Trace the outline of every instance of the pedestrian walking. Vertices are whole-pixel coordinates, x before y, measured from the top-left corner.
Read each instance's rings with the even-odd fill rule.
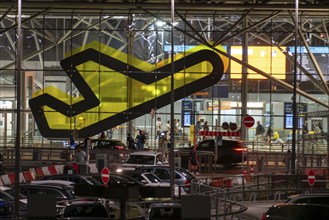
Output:
[[[204,132],[203,140],[206,139],[207,134],[209,130],[209,128],[208,121],[205,121],[202,127],[202,129]]]
[[[156,123],[156,135],[155,139],[158,139],[156,138],[160,137],[162,129],[162,122],[160,117],[158,117]]]
[[[83,174],[88,173],[87,164],[88,166],[87,159],[87,155],[85,151],[81,150],[80,146],[78,144],[75,148],[74,156],[73,161],[78,167],[78,173]]]
[[[264,125],[261,125],[260,121],[257,121],[256,132],[256,142],[263,142],[264,140],[264,136],[265,130],[263,126]]]
[[[273,130],[272,130],[271,126],[268,126],[268,128],[266,134],[267,140],[267,144],[270,145],[271,143],[272,138],[273,134]]]
[[[198,174],[198,161],[196,149],[197,148],[197,144],[196,143],[190,152],[189,156],[190,166],[191,172],[195,173],[193,174]]]

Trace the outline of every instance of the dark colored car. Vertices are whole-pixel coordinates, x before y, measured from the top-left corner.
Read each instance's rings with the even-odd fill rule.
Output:
[[[0,219],[12,219],[14,214],[14,201],[5,201],[1,199],[0,200]]]
[[[217,159],[217,164],[229,165],[242,162],[246,160],[247,147],[245,146],[243,141],[239,140],[234,140],[226,139],[215,141],[214,139],[210,139],[208,140],[204,140],[200,142],[198,147],[197,150],[210,151],[214,152],[216,156],[216,150],[215,145],[217,148],[217,158],[215,158],[215,160]]]
[[[307,203],[316,204],[329,205],[329,193],[314,193],[310,194],[301,194],[295,195],[288,197],[288,200],[284,203]]]
[[[244,143],[244,142],[240,140],[226,139],[220,140],[210,139],[206,139],[201,141],[198,143],[197,151],[210,151],[214,153],[215,157],[214,156],[214,161],[218,164],[224,165],[225,166],[229,166],[233,164],[240,163],[244,161],[246,161],[247,155],[247,148]],[[190,150],[193,148],[187,148]]]
[[[94,186],[103,186],[103,184],[91,176],[89,175],[71,174],[60,174],[58,175],[53,175],[45,176],[41,179],[44,180],[64,180],[76,183],[77,184],[87,185]]]
[[[125,143],[120,140],[114,139],[93,139],[91,140],[92,148],[90,151],[90,160],[95,160],[96,158],[96,153],[99,151],[112,150],[114,151],[110,158],[108,158],[109,162],[124,162],[126,159],[128,155],[124,153],[118,152],[116,151],[123,151],[127,149],[127,147]],[[84,143],[83,142],[76,145],[78,146],[83,150],[85,151]]]
[[[274,205],[268,209],[268,211],[264,213],[261,219],[262,220],[327,220],[329,215],[329,206],[316,204],[297,204],[290,203],[292,204],[283,203],[285,204],[278,204]]]
[[[55,195],[57,201],[69,200],[76,199],[76,197],[74,194],[74,187],[55,184],[51,185],[52,184],[21,184],[19,188],[20,189],[20,193],[26,196],[34,194],[43,195]]]
[[[146,220],[164,220],[162,219],[171,220],[178,220],[182,219],[181,212],[181,204],[173,202],[167,203],[155,203],[151,204],[146,214]]]
[[[105,204],[100,201],[80,200],[82,201],[74,201],[68,202],[57,217],[57,219],[73,220],[74,219],[82,219],[99,220],[112,219],[109,211]]]
[[[96,150],[123,150],[127,149],[127,147],[125,143],[120,140],[114,139],[91,139],[92,149]],[[78,147],[79,145],[81,149],[85,150],[84,143],[82,142],[77,145]]]
[[[111,173],[110,176],[109,180],[108,185],[115,184],[117,184],[122,185],[120,184],[129,185],[136,185],[143,186],[143,184],[132,177],[131,176],[120,173]],[[101,174],[92,174],[93,177],[99,181],[102,182],[101,178]]]
[[[186,193],[190,192],[191,181],[195,179],[196,179],[196,177],[186,169],[182,168],[175,167],[175,178],[174,180],[176,185],[183,187]],[[145,167],[137,168],[136,171],[139,172],[149,172],[154,174],[163,181],[166,182],[170,182],[170,174],[171,168],[167,166],[148,166],[150,167]]]
[[[14,192],[10,187],[6,187],[0,186],[0,219],[7,218],[11,218],[14,213],[14,204],[15,200],[13,191]],[[20,194],[19,205],[19,216],[23,218],[24,217],[26,217],[27,211],[27,200],[25,196]]]

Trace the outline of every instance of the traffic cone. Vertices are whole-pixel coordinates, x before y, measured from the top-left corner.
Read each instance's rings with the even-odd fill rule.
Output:
[[[245,169],[242,173],[245,181],[248,182],[251,180],[250,178],[250,174],[249,176],[248,173]]]

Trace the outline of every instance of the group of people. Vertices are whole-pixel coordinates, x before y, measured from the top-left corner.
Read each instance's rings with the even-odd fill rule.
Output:
[[[138,130],[138,133],[136,137],[134,139],[131,134],[132,133],[128,133],[127,136],[127,140],[126,138],[128,149],[131,149],[144,150],[145,145],[147,138],[143,130]]]
[[[259,122],[261,121],[257,121],[256,131],[255,136],[256,134],[256,142],[265,142],[269,145],[272,143],[282,144],[282,147],[284,147],[284,141],[279,137],[277,133],[274,133],[272,128],[270,125],[265,132],[265,129],[261,123]]]
[[[164,129],[163,129],[161,117],[157,117],[156,124],[156,135],[155,139],[156,139],[160,136],[162,132],[168,134],[169,136],[171,128],[170,120],[168,120]],[[180,121],[179,119],[174,119],[173,124],[174,122],[174,134],[177,135],[182,135],[183,133],[183,132]]]

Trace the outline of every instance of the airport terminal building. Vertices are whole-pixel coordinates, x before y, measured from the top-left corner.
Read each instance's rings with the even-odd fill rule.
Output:
[[[291,136],[294,125],[297,130],[302,129],[306,113],[313,112],[308,119],[308,130],[312,131],[315,124],[320,125],[325,132],[328,126],[327,120],[329,86],[327,82],[329,77],[329,1],[300,1],[297,6],[296,1],[278,1],[164,0],[131,0],[49,1],[27,0],[22,2],[20,13],[18,1],[0,1],[0,147],[12,146],[19,131],[22,146],[32,146],[39,142],[67,141],[73,133],[77,141],[89,135],[97,137],[101,132],[113,133],[111,137],[125,140],[127,133],[135,133],[138,129],[145,130],[152,141],[156,134],[156,119],[161,118],[162,130],[166,130],[166,123],[180,120],[181,131],[188,136],[192,135],[190,127],[200,121],[202,125],[207,120],[211,131],[224,130],[223,123],[235,124],[241,138],[247,141],[254,141],[256,124],[249,128],[243,125],[243,119],[249,115],[266,127],[271,126],[285,141]]]

